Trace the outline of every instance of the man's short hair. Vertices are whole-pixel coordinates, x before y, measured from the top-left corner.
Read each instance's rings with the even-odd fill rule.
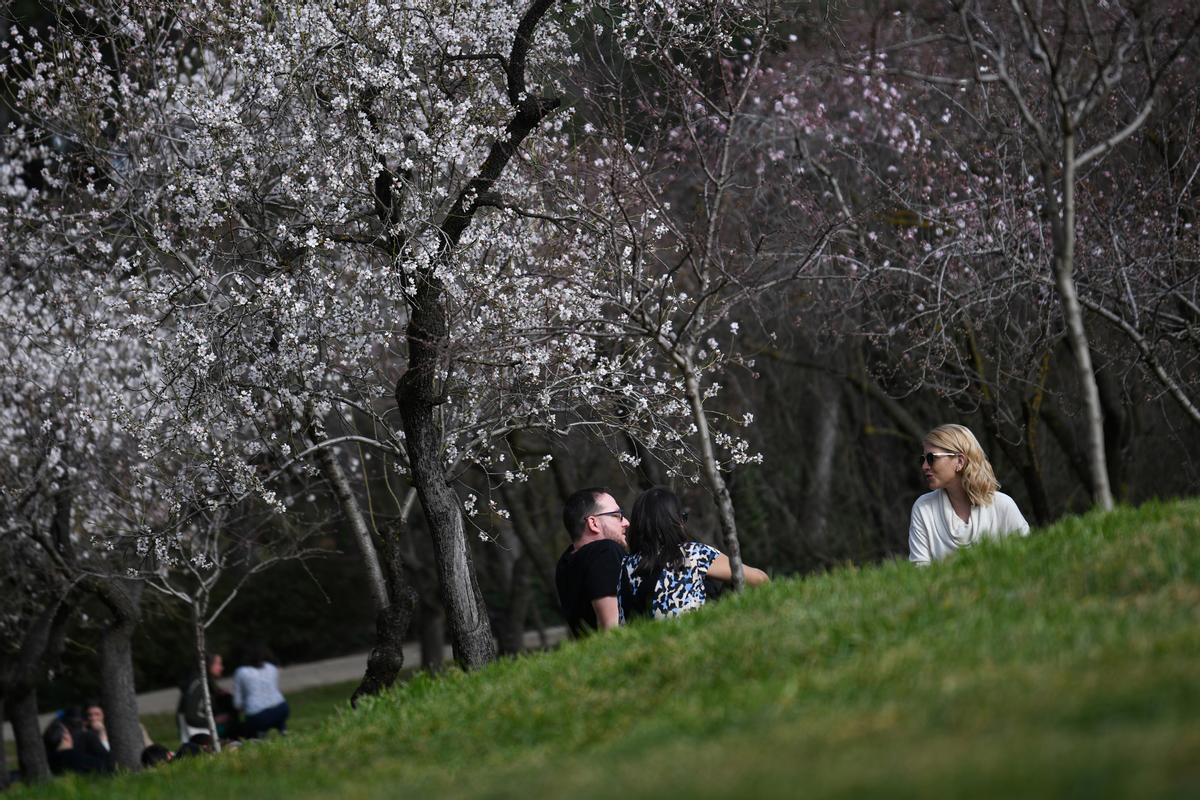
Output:
[[[609,489],[602,487],[593,487],[578,490],[568,497],[563,508],[563,523],[572,541],[577,541],[582,536],[586,523],[586,518],[598,510],[599,505],[598,500],[601,495],[610,494]]]

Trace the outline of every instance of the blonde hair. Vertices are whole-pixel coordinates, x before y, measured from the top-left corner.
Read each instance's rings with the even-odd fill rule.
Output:
[[[956,424],[944,424],[936,427],[926,434],[923,441],[936,448],[962,455],[966,463],[960,475],[962,485],[972,506],[990,506],[995,493],[999,486],[992,467],[974,434],[967,427]]]

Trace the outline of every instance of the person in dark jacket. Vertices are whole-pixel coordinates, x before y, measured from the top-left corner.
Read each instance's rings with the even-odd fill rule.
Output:
[[[238,735],[237,712],[233,705],[232,694],[218,685],[219,679],[223,676],[224,664],[222,654],[212,653],[207,656],[207,676],[210,699],[218,734],[221,739],[234,738]],[[208,725],[203,702],[203,686],[199,675],[193,675],[185,685],[176,712],[183,715],[187,725],[193,728],[207,729]]]
[[[73,733],[76,749],[84,754],[106,761],[112,761],[111,748],[107,732],[103,707],[95,700],[89,700],[83,706],[83,725],[79,733]]]
[[[74,738],[68,727],[60,721],[56,720],[49,725],[43,735],[51,770],[56,776],[70,772],[89,774],[107,774],[113,772],[114,765],[111,759],[103,759],[86,753],[75,747]]]

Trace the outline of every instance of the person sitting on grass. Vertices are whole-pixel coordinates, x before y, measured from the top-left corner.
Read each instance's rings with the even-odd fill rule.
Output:
[[[205,755],[214,753],[213,741],[210,733],[197,733],[190,738],[187,742],[183,744],[175,754],[176,759]]]
[[[912,507],[909,535],[910,561],[919,566],[926,566],[984,538],[999,538],[1014,533],[1024,536],[1029,534],[1029,526],[1011,497],[998,491],[999,486],[990,463],[973,433],[963,425],[945,424],[934,428],[925,436],[920,464],[924,480],[931,491],[919,497]]]
[[[86,774],[105,774],[113,772],[114,766],[111,759],[105,759],[90,755],[75,747],[74,737],[67,725],[55,719],[44,731],[43,738],[51,771],[56,775],[72,772]]]
[[[209,653],[206,659],[207,680],[212,711],[218,735],[223,740],[234,737],[238,734],[237,713],[233,703],[232,694],[217,683],[224,674],[224,662],[221,653]],[[204,707],[204,682],[199,675],[193,673],[183,689],[176,713],[182,715],[187,726],[192,729],[207,729],[208,722]]]
[[[727,583],[732,581],[732,569],[728,556],[708,545],[691,539],[686,528],[687,516],[675,494],[665,487],[654,487],[643,493],[635,502],[628,532],[630,554],[623,560],[618,595],[620,618],[624,623],[637,616],[647,616],[657,619],[673,617],[705,604],[707,597],[705,578]],[[760,569],[744,565],[744,580],[750,587],[767,583],[770,577]]]
[[[172,761],[175,755],[168,749],[161,744],[153,743],[144,748],[141,754],[140,759],[141,763],[144,768],[150,768]]]
[[[105,715],[103,708],[98,700],[88,700],[83,706],[83,727],[81,733],[75,737],[75,747],[85,754],[104,760],[112,760],[111,747],[107,733]]]
[[[269,649],[259,642],[250,648],[248,663],[238,668],[234,675],[233,705],[245,714],[241,730],[247,738],[257,738],[266,735],[272,728],[286,734],[286,723],[291,711],[278,685],[278,670]]]
[[[576,491],[567,499],[562,512],[563,524],[572,541],[558,561],[555,572],[556,590],[562,612],[572,636],[576,638],[598,630],[605,630],[616,627],[619,620],[616,593],[621,564],[626,552],[626,533],[629,523],[614,497],[604,487],[593,487]]]

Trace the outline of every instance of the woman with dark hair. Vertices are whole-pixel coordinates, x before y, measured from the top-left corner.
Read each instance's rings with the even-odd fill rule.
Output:
[[[218,682],[224,674],[224,660],[222,655],[216,652],[207,654],[206,661],[207,680],[210,700],[218,735],[222,740],[233,737],[237,731],[237,714],[231,693],[220,686]],[[184,688],[177,709],[177,714],[181,719],[180,736],[181,742],[186,742],[196,733],[208,731],[208,722],[204,704],[204,680],[198,675],[192,674]]]
[[[687,515],[675,494],[665,487],[654,487],[643,493],[634,504],[627,536],[630,553],[623,561],[618,594],[619,615],[623,622],[637,616],[649,616],[656,619],[672,617],[702,605],[706,602],[705,577],[729,583],[733,579],[729,558],[713,547],[691,539],[686,528]],[[744,565],[745,583],[752,586],[769,582],[769,576],[761,570]]]
[[[248,649],[247,663],[237,669],[234,674],[233,705],[245,714],[241,729],[246,737],[253,738],[264,736],[273,728],[286,734],[286,723],[291,711],[279,688],[277,668],[270,650],[264,644],[256,643]]]

